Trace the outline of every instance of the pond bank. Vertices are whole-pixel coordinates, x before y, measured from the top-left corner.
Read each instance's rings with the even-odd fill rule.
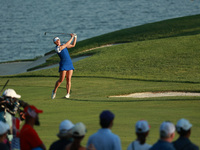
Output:
[[[0,76],[9,75],[13,75],[27,72],[28,69],[32,68],[45,63],[47,59],[51,57],[56,54],[50,54],[33,61],[16,62],[4,63],[0,64]],[[57,67],[60,65],[58,64],[54,64],[56,65],[53,65],[41,68],[34,70],[34,71],[46,69]],[[88,56],[80,56],[82,57],[72,58],[72,61],[73,63],[85,58],[90,57]]]

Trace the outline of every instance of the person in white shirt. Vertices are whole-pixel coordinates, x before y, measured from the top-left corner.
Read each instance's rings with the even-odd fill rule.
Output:
[[[137,122],[135,126],[136,133],[137,139],[129,144],[128,148],[126,149],[129,150],[147,150],[151,148],[151,145],[150,145],[144,142],[146,142],[146,137],[148,136],[150,128],[148,122],[145,120],[141,120]]]

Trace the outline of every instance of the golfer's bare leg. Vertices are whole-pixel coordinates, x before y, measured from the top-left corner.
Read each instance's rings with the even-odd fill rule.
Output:
[[[67,94],[70,94],[71,84],[71,80],[73,72],[73,70],[69,70],[68,72],[67,70],[66,77],[66,84]]]
[[[60,76],[59,81],[58,79],[55,85],[54,92],[55,93],[56,93],[58,88],[65,78],[66,74],[66,71],[60,71]]]

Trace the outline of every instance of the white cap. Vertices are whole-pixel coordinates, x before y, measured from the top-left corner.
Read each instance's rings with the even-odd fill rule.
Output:
[[[61,122],[59,128],[59,133],[56,135],[60,137],[66,136],[70,129],[71,130],[74,126],[74,124],[69,120],[65,120]]]
[[[145,120],[141,120],[137,122],[135,126],[136,133],[144,133],[148,131],[149,131],[150,127],[147,121]]]
[[[53,40],[53,42],[57,42],[55,41],[59,40],[59,37],[55,37]]]
[[[69,131],[72,136],[76,137],[80,137],[85,135],[86,133],[86,129],[85,125],[81,122],[77,123],[76,123],[74,127],[73,126],[72,130]]]
[[[6,133],[6,131],[7,133],[10,128],[8,124],[1,121],[0,122],[0,135],[2,135]]]
[[[163,122],[160,126],[160,132],[164,132],[166,135],[171,134],[175,132],[175,128],[174,124],[168,121]]]
[[[180,129],[186,130],[184,131],[188,131],[192,126],[192,124],[187,120],[183,118],[179,120],[176,125],[176,128],[178,132],[182,130]]]
[[[21,98],[21,95],[17,94],[14,89],[6,89],[3,94],[3,96],[5,96],[15,98]]]

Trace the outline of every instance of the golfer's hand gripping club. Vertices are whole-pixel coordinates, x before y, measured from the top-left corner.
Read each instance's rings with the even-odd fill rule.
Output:
[[[77,38],[77,34],[75,33],[73,33],[74,37]]]

